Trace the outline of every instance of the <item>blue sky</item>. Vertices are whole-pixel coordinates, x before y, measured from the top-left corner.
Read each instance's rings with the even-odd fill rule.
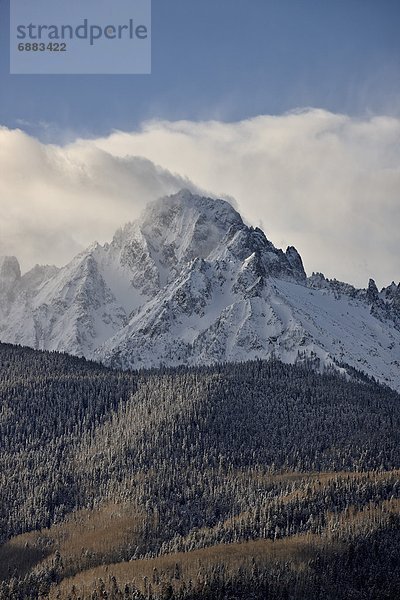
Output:
[[[88,137],[106,134],[114,129],[135,130],[146,119],[177,119],[234,121],[261,114],[279,114],[297,107],[313,106],[352,115],[379,114],[399,115],[400,101],[400,2],[396,0],[153,0],[153,67],[151,76],[41,76],[9,75],[8,26],[8,0],[0,0],[1,45],[0,60],[0,124],[13,128],[17,126],[46,141],[67,141],[78,135]]]

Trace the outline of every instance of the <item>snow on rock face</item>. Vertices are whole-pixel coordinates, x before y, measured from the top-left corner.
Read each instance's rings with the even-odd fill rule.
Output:
[[[240,216],[229,203],[221,200],[217,202],[210,198],[204,198],[192,194],[186,189],[177,194],[157,201],[149,205],[142,217],[141,229],[144,235],[151,244],[153,252],[168,265],[175,266],[179,264],[186,263],[197,257],[206,258],[217,245],[232,226],[244,227],[243,222]]]
[[[0,259],[0,340],[41,348],[61,350],[99,360],[111,365],[132,368],[185,364],[208,364],[219,361],[237,361],[275,356],[289,363],[308,357],[319,365],[332,365],[343,362],[365,371],[396,389],[400,389],[400,285],[393,284],[379,292],[371,279],[367,290],[359,290],[350,285],[315,274],[307,278],[300,255],[293,246],[284,251],[274,247],[259,228],[248,227],[231,205],[224,201],[201,197],[184,190],[148,206],[139,220],[117,231],[111,243],[103,246],[95,243],[60,270],[54,267],[36,267],[21,277],[18,262],[15,258]]]
[[[300,280],[306,280],[306,275],[301,257],[297,250],[293,246],[289,246],[286,251],[286,256],[290,264]]]
[[[21,276],[20,266],[16,257],[12,256],[0,257],[0,321],[6,318],[12,304],[15,301],[16,293]]]
[[[379,298],[379,294],[378,289],[374,280],[369,278],[369,282],[366,295],[368,301],[372,303],[377,301]]]
[[[12,287],[21,277],[20,265],[16,257],[12,256],[5,256],[0,258],[0,289],[8,289]]]

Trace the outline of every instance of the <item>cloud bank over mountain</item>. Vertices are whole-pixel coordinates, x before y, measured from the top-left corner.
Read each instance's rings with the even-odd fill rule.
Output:
[[[151,121],[136,132],[115,132],[106,138],[77,141],[65,147],[42,144],[19,130],[0,129],[0,254],[17,254],[24,269],[37,262],[62,264],[96,238],[101,242],[108,240],[118,226],[135,218],[149,200],[174,192],[184,187],[235,199],[242,214],[251,224],[260,225],[277,246],[295,245],[301,251],[307,272],[318,270],[364,287],[372,275],[380,285],[399,278],[398,257],[400,242],[400,118],[374,116],[361,119],[320,110],[311,109],[277,116],[263,116],[235,123],[209,122],[171,122]]]

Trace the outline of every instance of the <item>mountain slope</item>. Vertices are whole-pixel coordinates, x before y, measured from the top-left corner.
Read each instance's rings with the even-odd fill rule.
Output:
[[[225,512],[246,510],[248,500],[236,498],[240,505],[235,508],[235,488],[223,491],[225,476],[231,469],[260,471],[358,471],[400,468],[400,405],[397,393],[355,373],[352,382],[332,371],[319,375],[308,365],[287,365],[275,360],[134,373],[111,370],[101,365],[64,354],[41,352],[0,343],[0,534],[2,538],[49,525],[73,510],[95,506],[99,501],[117,502],[125,500],[144,506],[143,498],[169,516],[169,524],[161,519],[157,526],[163,541],[188,533],[199,519],[210,527],[218,514],[209,513],[225,503]],[[252,496],[252,502],[265,502],[267,498],[254,496],[243,480],[240,484],[241,493]],[[210,476],[221,489],[205,484]],[[149,539],[145,540],[149,548],[157,541]],[[180,502],[182,492],[188,496],[185,502]],[[250,487],[260,486],[255,479]],[[185,508],[186,502],[191,505],[191,512]],[[18,508],[12,509],[18,499]]]
[[[252,544],[257,543],[266,561],[277,567],[276,560],[281,561],[282,576],[269,572],[268,579],[282,586],[283,573],[300,572],[313,586],[310,558],[316,558],[316,571],[320,573],[322,556],[336,556],[349,547],[353,559],[343,561],[350,580],[357,580],[356,541],[364,541],[372,552],[358,561],[387,590],[391,579],[398,584],[400,509],[400,395],[355,372],[352,381],[332,370],[319,375],[309,364],[287,365],[275,360],[140,372],[115,371],[80,358],[0,344],[0,598],[80,598],[87,600],[106,594],[92,594],[92,582],[100,577],[111,586],[111,576],[119,571],[118,582],[142,587],[149,570],[156,596],[125,594],[126,598],[166,599],[159,578],[188,584],[193,574],[163,575],[163,560],[182,561],[182,551],[193,564],[195,582],[200,558],[203,571],[216,551],[221,574],[229,564],[229,554],[246,552],[248,561],[259,556]],[[218,592],[193,596],[187,588],[183,599],[223,597]],[[307,591],[299,599],[333,596]],[[234,595],[238,598],[266,598],[266,593]],[[254,574],[254,563],[237,575],[242,582],[246,571]],[[290,596],[278,591],[267,597],[277,600]],[[384,542],[378,548],[373,536],[386,534]],[[87,569],[97,568],[96,573],[87,581]],[[355,594],[373,600],[378,595]],[[160,573],[153,572],[156,557]],[[304,554],[304,542],[311,546]],[[107,597],[121,598],[114,592]],[[288,589],[296,589],[289,580]]]
[[[94,244],[62,269],[37,267],[22,278],[15,258],[5,258],[0,265],[0,340],[25,344],[36,348],[65,351],[95,359],[110,365],[127,368],[206,364],[222,361],[238,361],[275,356],[289,363],[312,357],[317,366],[346,363],[364,371],[396,389],[400,389],[400,285],[393,284],[379,292],[371,279],[366,290],[358,290],[350,285],[325,279],[320,273],[306,278],[301,258],[295,248],[289,247],[286,252],[275,248],[260,229],[247,226],[228,202],[195,196],[186,190],[149,205],[140,219],[120,229],[110,244]]]

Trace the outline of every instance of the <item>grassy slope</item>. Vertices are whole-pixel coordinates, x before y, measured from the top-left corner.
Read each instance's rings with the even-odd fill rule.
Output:
[[[52,592],[52,596],[67,597],[72,587],[81,595],[100,579],[108,582],[113,575],[122,587],[129,582],[143,589],[145,576],[151,582],[154,578],[154,569],[163,574],[160,585],[152,583],[153,591],[157,591],[165,580],[172,581],[174,588],[178,588],[183,581],[196,580],[200,571],[219,564],[224,564],[228,572],[237,573],[239,569],[250,570],[253,558],[260,565],[277,561],[288,564],[295,569],[306,569],[308,562],[322,552],[340,551],[344,543],[338,542],[338,533],[347,531],[349,535],[365,531],[372,531],[388,522],[391,514],[400,515],[400,500],[394,499],[378,504],[372,503],[361,510],[350,507],[338,514],[326,514],[327,528],[322,534],[296,535],[277,540],[263,539],[247,542],[218,545],[185,553],[177,553],[154,558],[125,562],[118,559],[119,551],[147,534],[137,526],[143,522],[143,515],[139,508],[128,504],[103,504],[93,511],[81,510],[68,516],[63,522],[38,532],[32,532],[15,537],[0,547],[0,578],[4,578],[12,571],[21,576],[52,564],[57,551],[61,554],[63,562],[63,580]],[[358,480],[363,474],[352,472],[330,473],[308,473],[288,472],[274,475],[260,474],[260,480],[270,479],[277,483],[296,482],[297,486],[290,498],[282,494],[280,500],[284,503],[295,498],[301,500],[335,481],[340,485],[341,480]],[[400,471],[370,473],[371,480],[391,481],[400,477]],[[177,563],[181,574],[179,581],[174,578]],[[236,519],[241,520],[243,515],[237,515]]]

